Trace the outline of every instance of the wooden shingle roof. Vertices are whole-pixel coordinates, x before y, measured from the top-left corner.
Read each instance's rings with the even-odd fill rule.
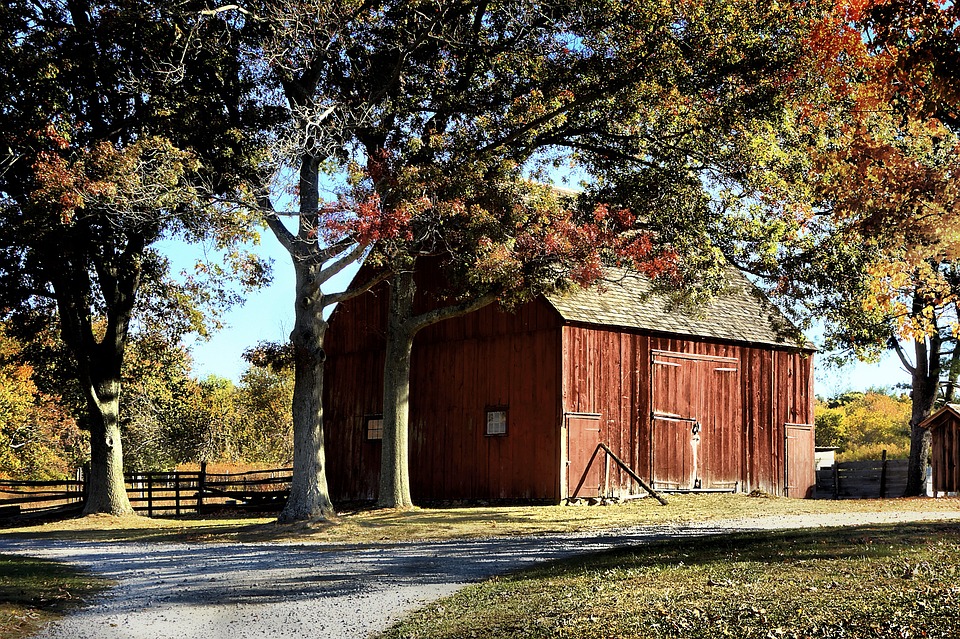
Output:
[[[654,293],[652,282],[647,276],[631,271],[611,269],[603,286],[574,290],[560,294],[546,295],[547,299],[565,321],[585,324],[644,330],[693,337],[757,344],[797,347],[796,336],[799,332],[786,317],[770,303],[759,289],[747,280],[739,270],[731,266],[727,270],[725,291],[711,300],[698,314],[687,314],[673,306],[667,296]],[[807,342],[801,347],[813,351],[813,346]]]
[[[955,422],[960,421],[960,404],[946,403],[941,408],[934,412],[919,424],[920,427],[929,429],[938,428],[952,421]]]

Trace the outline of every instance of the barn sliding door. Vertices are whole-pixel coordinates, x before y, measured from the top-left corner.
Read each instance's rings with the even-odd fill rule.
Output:
[[[742,437],[739,362],[736,358],[701,356],[653,350],[651,361],[651,480],[655,488],[667,490],[733,489],[741,478]]]
[[[652,484],[655,489],[671,490],[700,488],[701,463],[700,450],[700,425],[695,418],[686,418],[655,415],[652,424]]]

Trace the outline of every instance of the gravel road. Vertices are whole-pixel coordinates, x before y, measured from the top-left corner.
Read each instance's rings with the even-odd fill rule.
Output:
[[[0,538],[0,553],[24,554],[69,562],[92,570],[116,581],[118,585],[86,608],[44,629],[36,639],[181,639],[364,638],[409,611],[471,583],[541,561],[662,539],[744,531],[928,520],[960,519],[960,512],[787,516],[733,520],[688,525],[633,528],[599,533],[364,546],[301,544],[165,544],[72,542]]]

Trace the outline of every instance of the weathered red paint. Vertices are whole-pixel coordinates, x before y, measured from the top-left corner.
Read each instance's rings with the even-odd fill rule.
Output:
[[[584,472],[573,468],[596,441],[572,432],[586,414],[599,428],[599,438],[642,477],[667,488],[760,489],[776,495],[786,494],[786,424],[813,424],[812,353],[768,346],[727,343],[564,322],[546,300],[537,299],[508,314],[494,306],[424,329],[414,342],[411,387],[411,484],[414,500],[505,499],[557,501],[570,494]],[[376,498],[380,442],[366,440],[365,416],[381,413],[386,290],[380,289],[340,305],[332,316],[327,345],[326,423],[329,481],[333,498],[338,501]],[[509,410],[506,436],[485,435],[486,409],[499,406]],[[614,465],[609,472],[610,491],[619,494],[641,492],[631,479]],[[592,468],[589,483],[596,483],[600,468]],[[602,467],[602,453],[594,464]]]

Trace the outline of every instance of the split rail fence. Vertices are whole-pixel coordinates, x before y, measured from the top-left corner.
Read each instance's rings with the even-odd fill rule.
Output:
[[[125,475],[127,492],[132,506],[139,513],[149,516],[179,516],[235,509],[256,512],[276,512],[282,509],[288,497],[293,469],[287,468],[234,473],[208,473],[203,464],[199,471],[131,473]],[[79,473],[77,480],[41,482],[0,480],[0,520],[33,519],[70,515],[82,511],[86,493],[86,485]]]

